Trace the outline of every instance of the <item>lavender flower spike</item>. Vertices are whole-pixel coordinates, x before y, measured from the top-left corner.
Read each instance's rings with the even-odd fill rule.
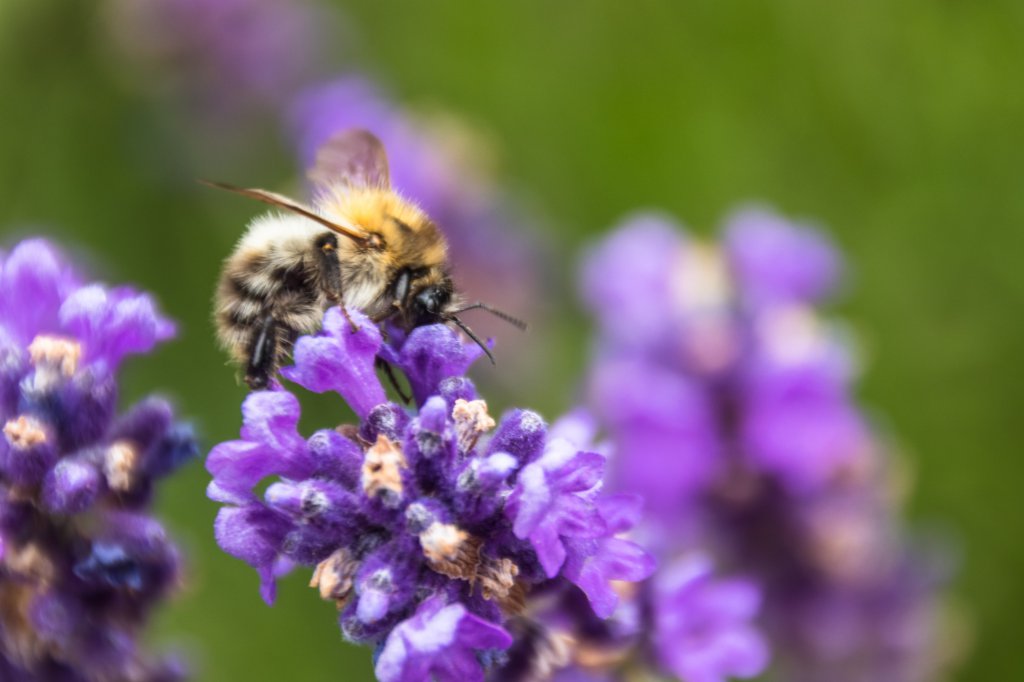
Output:
[[[152,659],[139,649],[139,638],[150,613],[171,590],[178,578],[179,555],[160,524],[146,512],[156,483],[198,452],[189,428],[176,422],[169,403],[148,397],[121,415],[116,415],[116,371],[126,355],[144,353],[173,334],[173,325],[158,313],[150,296],[127,289],[84,283],[53,247],[35,238],[18,244],[0,263],[0,529],[0,598],[6,606],[0,610],[0,679],[35,680],[164,682],[184,677],[177,661]]]
[[[615,452],[608,490],[645,497],[649,514],[635,531],[660,560],[662,568],[637,595],[639,627],[618,613],[619,630],[604,631],[606,642],[638,641],[657,667],[693,682],[756,674],[766,663],[766,641],[772,652],[773,679],[843,682],[915,682],[936,678],[943,662],[934,615],[940,602],[935,567],[920,555],[904,526],[891,490],[890,456],[853,394],[854,364],[846,335],[818,309],[841,284],[842,264],[837,250],[824,235],[760,208],[742,210],[726,220],[720,245],[699,242],[664,215],[634,215],[589,254],[584,267],[582,291],[601,327],[588,387],[589,401]],[[716,579],[710,562],[691,558],[702,555],[738,578]],[[683,644],[700,641],[695,651]]]
[[[525,619],[524,603],[552,588],[579,595],[594,618],[611,614],[617,601],[611,582],[643,580],[653,569],[653,559],[623,535],[633,524],[617,511],[620,502],[601,494],[602,455],[582,450],[564,438],[547,438],[547,426],[537,414],[518,409],[496,423],[464,372],[480,352],[444,325],[418,327],[407,336],[392,333],[386,346],[373,322],[357,311],[348,312],[358,329],[354,333],[339,309],[330,309],[319,334],[297,340],[294,367],[282,370],[285,377],[313,391],[333,390],[344,396],[361,421],[323,430],[306,439],[298,433],[299,403],[288,390],[255,392],[245,400],[242,439],[218,445],[209,456],[210,497],[224,503],[214,528],[221,548],[256,568],[265,600],[273,600],[277,567],[283,562],[314,567],[312,584],[326,600],[337,602],[343,637],[377,648],[376,673],[380,682],[460,682],[495,678],[513,664],[505,651],[515,647]],[[382,358],[406,374],[417,402],[412,410],[388,401],[372,368]],[[261,497],[253,491],[268,479],[270,483]]]

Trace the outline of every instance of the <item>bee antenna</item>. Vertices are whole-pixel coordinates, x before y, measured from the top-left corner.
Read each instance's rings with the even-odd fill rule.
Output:
[[[209,187],[235,193],[303,216],[314,221],[335,232],[362,244],[368,244],[375,247],[379,245],[379,237],[370,234],[358,226],[342,224],[330,220],[320,215],[312,208],[304,205],[286,196],[266,190],[254,188],[242,188],[230,184],[199,179],[198,182]]]
[[[509,314],[486,303],[480,302],[476,302],[453,312],[456,314],[460,314],[464,312],[477,309],[481,309],[490,313],[516,327],[521,331],[526,331],[528,327],[526,322]]]
[[[484,342],[463,322],[458,318],[453,315],[447,318],[453,322],[473,341],[482,349],[489,359],[492,365],[497,365],[491,352]]]

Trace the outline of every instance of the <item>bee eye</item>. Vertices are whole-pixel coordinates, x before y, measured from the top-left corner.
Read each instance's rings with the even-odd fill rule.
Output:
[[[438,313],[440,308],[439,293],[436,288],[431,287],[423,290],[417,294],[416,299],[417,304],[423,311],[433,315]]]
[[[409,293],[412,276],[408,269],[401,269],[397,275],[392,286],[392,292],[394,300],[404,304]]]
[[[417,324],[430,324],[439,321],[442,310],[447,303],[450,297],[449,291],[440,286],[429,286],[416,293],[414,301],[416,311]]]

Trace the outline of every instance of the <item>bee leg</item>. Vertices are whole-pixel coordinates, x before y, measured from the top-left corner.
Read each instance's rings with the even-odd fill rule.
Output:
[[[378,357],[375,361],[376,366],[382,370],[403,403],[410,404],[412,400],[411,396],[404,392],[395,375],[392,366],[382,358]]]
[[[277,324],[272,315],[266,314],[261,320],[253,335],[248,355],[249,359],[246,369],[245,381],[252,390],[261,390],[266,388],[272,375],[276,370],[278,350],[278,333]]]
[[[358,332],[360,328],[351,317],[345,305],[344,305],[342,297],[338,294],[333,292],[328,292],[328,298],[333,305],[337,305],[351,328],[353,334]]]
[[[354,334],[358,332],[360,328],[351,317],[347,309],[344,304],[339,302],[338,304],[340,308],[342,313],[349,324],[351,328],[351,332]]]
[[[337,237],[332,234],[323,236],[319,243],[320,253],[320,265],[323,277],[322,281],[324,290],[328,299],[333,304],[338,306],[354,333],[359,332],[359,327],[353,320],[344,304],[342,289],[341,267],[336,254],[337,242]]]

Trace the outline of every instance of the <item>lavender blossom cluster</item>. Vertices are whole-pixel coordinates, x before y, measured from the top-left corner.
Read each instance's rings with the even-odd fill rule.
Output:
[[[743,578],[731,578],[715,623],[758,612],[780,679],[840,682],[914,682],[931,678],[937,661],[935,622],[939,576],[900,522],[890,457],[852,393],[856,365],[845,333],[817,311],[840,284],[841,261],[823,234],[756,208],[735,213],[727,222],[721,246],[699,242],[667,217],[651,214],[633,216],[588,254],[582,277],[583,295],[601,327],[586,394],[615,451],[608,489],[642,495],[649,511],[635,536],[652,549],[662,567],[634,605],[647,621],[648,636],[640,639],[663,665],[687,681],[710,679],[675,658],[687,636],[708,636],[715,628],[685,629],[713,597],[700,597],[699,606],[685,605],[686,585],[709,580],[712,565]],[[750,632],[730,638],[725,648],[747,641],[745,674],[758,666]],[[611,634],[598,631],[597,643]]]
[[[350,310],[351,324],[337,307],[327,312],[321,333],[297,339],[293,366],[282,370],[283,377],[311,391],[339,393],[360,421],[302,435],[297,430],[300,408],[297,398],[283,387],[252,393],[243,404],[241,439],[216,445],[206,463],[213,478],[207,494],[223,505],[214,527],[220,547],[257,569],[266,601],[274,600],[276,579],[297,564],[315,567],[311,583],[324,599],[337,603],[341,631],[348,641],[373,645],[376,676],[382,682],[462,682],[495,678],[523,661],[509,653],[531,628],[529,604],[547,593],[575,593],[597,618],[611,616],[620,598],[613,584],[643,580],[654,570],[653,559],[636,544],[622,537],[636,520],[637,501],[634,496],[602,494],[603,456],[572,442],[573,428],[548,427],[537,413],[513,409],[497,425],[464,372],[481,353],[445,325],[419,327],[406,336],[392,329],[386,344],[379,329],[363,314]],[[414,400],[413,409],[389,401],[375,368],[383,360],[406,375]],[[262,496],[255,489],[269,481]]]
[[[125,356],[145,353],[174,334],[173,324],[159,314],[149,296],[124,287],[110,288],[83,281],[55,249],[41,239],[24,241],[0,259],[0,456],[0,680],[77,682],[166,682],[184,677],[179,662],[147,657],[138,639],[151,611],[176,586],[180,557],[160,523],[147,512],[156,482],[198,453],[189,427],[177,422],[167,401],[150,397],[117,415],[117,371]]]

